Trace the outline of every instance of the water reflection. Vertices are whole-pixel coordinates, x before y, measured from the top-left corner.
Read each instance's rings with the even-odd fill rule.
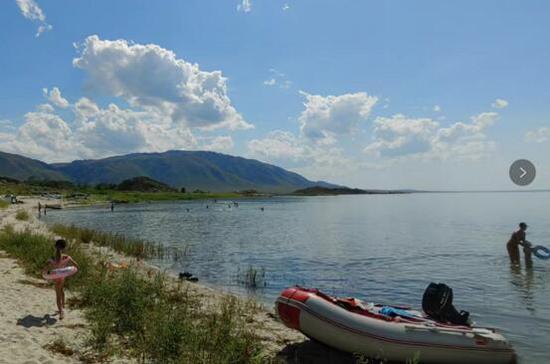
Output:
[[[527,264],[523,270],[521,265],[517,264],[510,264],[511,280],[511,284],[516,290],[526,310],[533,314],[536,312],[535,301],[534,289],[535,285],[535,277],[533,268],[532,264]]]

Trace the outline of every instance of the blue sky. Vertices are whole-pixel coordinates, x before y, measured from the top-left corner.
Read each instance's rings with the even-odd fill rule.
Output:
[[[98,158],[116,154],[174,149],[207,149],[260,159],[301,173],[312,179],[322,179],[360,187],[383,188],[514,188],[507,176],[509,163],[518,158],[530,158],[538,168],[538,176],[531,188],[550,188],[550,48],[549,3],[544,1],[473,1],[451,2],[267,0],[117,1],[10,0],[0,3],[0,20],[5,29],[0,35],[0,81],[0,149],[48,161],[64,161],[80,158]]]

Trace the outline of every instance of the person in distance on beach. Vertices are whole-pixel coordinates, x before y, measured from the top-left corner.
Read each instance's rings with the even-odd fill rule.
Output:
[[[531,249],[530,251],[531,244],[526,239],[526,232],[528,225],[523,222],[519,224],[519,228],[514,232],[512,234],[507,244],[507,250],[512,264],[519,264],[520,260],[519,245],[523,246],[525,255],[526,262],[530,262],[531,258]]]
[[[71,265],[78,268],[78,264],[68,255],[61,254],[65,248],[67,244],[64,239],[59,239],[55,241],[55,248],[56,250],[55,257],[50,258],[47,265],[43,271],[44,274],[51,270],[55,269],[64,268]],[[60,321],[64,318],[65,297],[64,292],[64,278],[59,278],[54,280],[55,285],[56,297],[56,301],[59,313]]]

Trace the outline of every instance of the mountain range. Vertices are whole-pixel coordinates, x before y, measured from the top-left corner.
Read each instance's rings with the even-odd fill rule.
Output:
[[[314,186],[333,187],[338,186],[322,181],[311,181],[298,174],[273,165],[255,160],[208,151],[174,151],[159,153],[137,153],[94,160],[78,160],[68,163],[58,163],[50,164],[15,154],[0,152],[0,175],[21,180],[33,179],[48,180],[66,180],[77,184],[94,185],[102,183],[117,184],[126,179],[141,176],[148,177],[176,188],[184,187],[188,190],[198,189],[217,192],[236,191],[253,189],[264,192],[290,192],[295,190]]]

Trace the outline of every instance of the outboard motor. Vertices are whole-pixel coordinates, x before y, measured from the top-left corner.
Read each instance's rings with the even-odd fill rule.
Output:
[[[458,312],[452,304],[453,298],[453,290],[445,284],[441,283],[436,284],[432,282],[426,289],[423,296],[422,307],[425,313],[431,318],[438,321],[460,325],[468,325],[469,312],[464,311]]]

